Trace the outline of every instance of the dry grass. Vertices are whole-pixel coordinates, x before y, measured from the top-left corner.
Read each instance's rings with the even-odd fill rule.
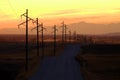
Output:
[[[29,66],[28,71],[25,71],[25,66],[24,68],[25,65],[21,68],[19,74],[17,75],[15,80],[26,80],[34,73],[35,73],[39,66],[40,66],[41,60],[39,57],[37,57],[33,58],[33,59],[29,61]]]
[[[2,71],[2,68],[6,69],[10,68],[8,69],[13,72],[12,73],[13,74],[17,73],[16,75],[12,76],[12,78],[16,77],[16,80],[24,80],[28,79],[31,75],[33,75],[41,64],[42,58],[41,60],[41,55],[42,53],[40,48],[40,54],[39,52],[40,56],[38,58],[37,53],[37,49],[35,49],[29,50],[29,69],[26,73],[25,68],[25,52],[23,51],[20,52],[22,53],[13,53],[9,52],[10,49],[8,48],[7,47],[8,44],[6,42],[6,45],[1,44],[4,46],[5,46],[6,50],[7,52],[5,53],[1,53],[0,56],[0,64],[3,66],[0,66]],[[56,54],[54,55],[53,50],[54,50],[53,47],[53,43],[47,43],[48,45],[50,44],[50,46],[45,47],[44,50],[44,57],[53,56],[58,56],[59,56],[64,47],[60,44],[58,42],[56,49]],[[12,69],[14,69],[9,67],[10,65],[11,67],[11,63],[13,66],[19,65],[19,67],[15,67],[15,69],[16,71],[12,71]],[[13,46],[14,46],[17,44],[13,45],[11,44],[13,43],[9,43]],[[3,67],[4,64],[6,68]],[[12,80],[14,79],[10,79],[8,80]],[[10,73],[11,75],[11,72],[8,72]],[[18,50],[17,52],[19,52]],[[8,51],[7,50],[8,49]]]
[[[120,61],[120,55],[115,55],[117,56],[111,55],[100,55],[88,54],[90,55],[86,54],[88,55],[80,55],[77,57],[80,62],[82,67],[81,69],[84,76],[85,80],[120,80],[120,75],[119,77],[120,73],[120,63],[119,65]]]
[[[40,49],[40,56],[39,57],[35,56],[38,54],[36,54],[36,50],[31,51],[29,54],[32,54],[29,56],[33,59],[29,61],[29,71],[26,72],[24,68],[22,68],[21,72],[19,74],[16,78],[16,80],[26,80],[32,75],[33,75],[41,64],[42,61],[41,56],[42,53]],[[63,47],[57,47],[56,50],[56,55],[54,55],[53,50],[53,46],[45,48],[44,49],[44,57],[52,56],[56,56],[60,55],[60,54],[63,49]],[[60,44],[59,46],[61,46]]]

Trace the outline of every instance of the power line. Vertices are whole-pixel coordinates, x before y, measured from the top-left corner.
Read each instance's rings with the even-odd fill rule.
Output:
[[[12,5],[10,0],[8,0],[8,3],[12,11],[17,18],[18,16],[13,6],[14,5]]]

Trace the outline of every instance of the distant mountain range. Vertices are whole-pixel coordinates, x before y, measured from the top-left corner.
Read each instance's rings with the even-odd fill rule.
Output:
[[[100,35],[102,34],[105,35],[103,34],[108,35],[120,35],[120,23],[116,23],[106,24],[101,24],[89,23],[82,21],[83,22],[73,23],[66,26],[68,27],[67,31],[71,30],[73,33],[75,31],[79,34],[85,34]],[[25,33],[25,29],[11,28],[5,28],[7,29],[3,28],[5,29],[0,29],[0,34],[22,34],[20,33],[24,34]],[[54,34],[50,32],[53,32],[52,27],[46,27],[47,29],[48,30],[44,32],[48,34]],[[61,28],[58,27],[58,32],[57,33],[61,34]],[[29,33],[35,33],[36,31],[31,32],[30,30]]]
[[[120,36],[120,32],[115,32],[117,33],[108,33],[104,35],[111,36]]]
[[[120,23],[116,23],[106,24],[100,24],[90,23],[82,22],[78,22],[80,23],[75,23],[71,24],[68,26],[70,29],[74,31],[75,30],[78,32],[76,33],[85,34],[92,34],[94,35],[99,34],[103,34],[114,33],[118,34],[115,32],[120,32]]]

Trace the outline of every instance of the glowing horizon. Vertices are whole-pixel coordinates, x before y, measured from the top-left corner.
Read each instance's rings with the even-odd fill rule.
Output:
[[[120,11],[120,0],[85,0],[1,0],[0,5],[0,23],[3,23],[1,24],[0,25],[0,29],[3,28],[9,28],[13,27],[14,28],[22,21],[20,17],[20,15],[24,13],[26,10],[27,8],[29,11],[29,16],[34,19],[38,17],[40,20],[40,22],[43,22],[46,26],[50,25],[50,26],[55,24],[59,24],[64,20],[67,24],[79,22],[83,21],[93,23],[101,23],[105,24],[112,23],[119,23],[120,21],[120,15],[119,17]]]

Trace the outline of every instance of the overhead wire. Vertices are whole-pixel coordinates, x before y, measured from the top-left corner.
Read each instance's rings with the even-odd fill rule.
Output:
[[[18,16],[13,6],[14,5],[12,5],[10,0],[8,0],[8,3],[12,11],[17,18]]]

